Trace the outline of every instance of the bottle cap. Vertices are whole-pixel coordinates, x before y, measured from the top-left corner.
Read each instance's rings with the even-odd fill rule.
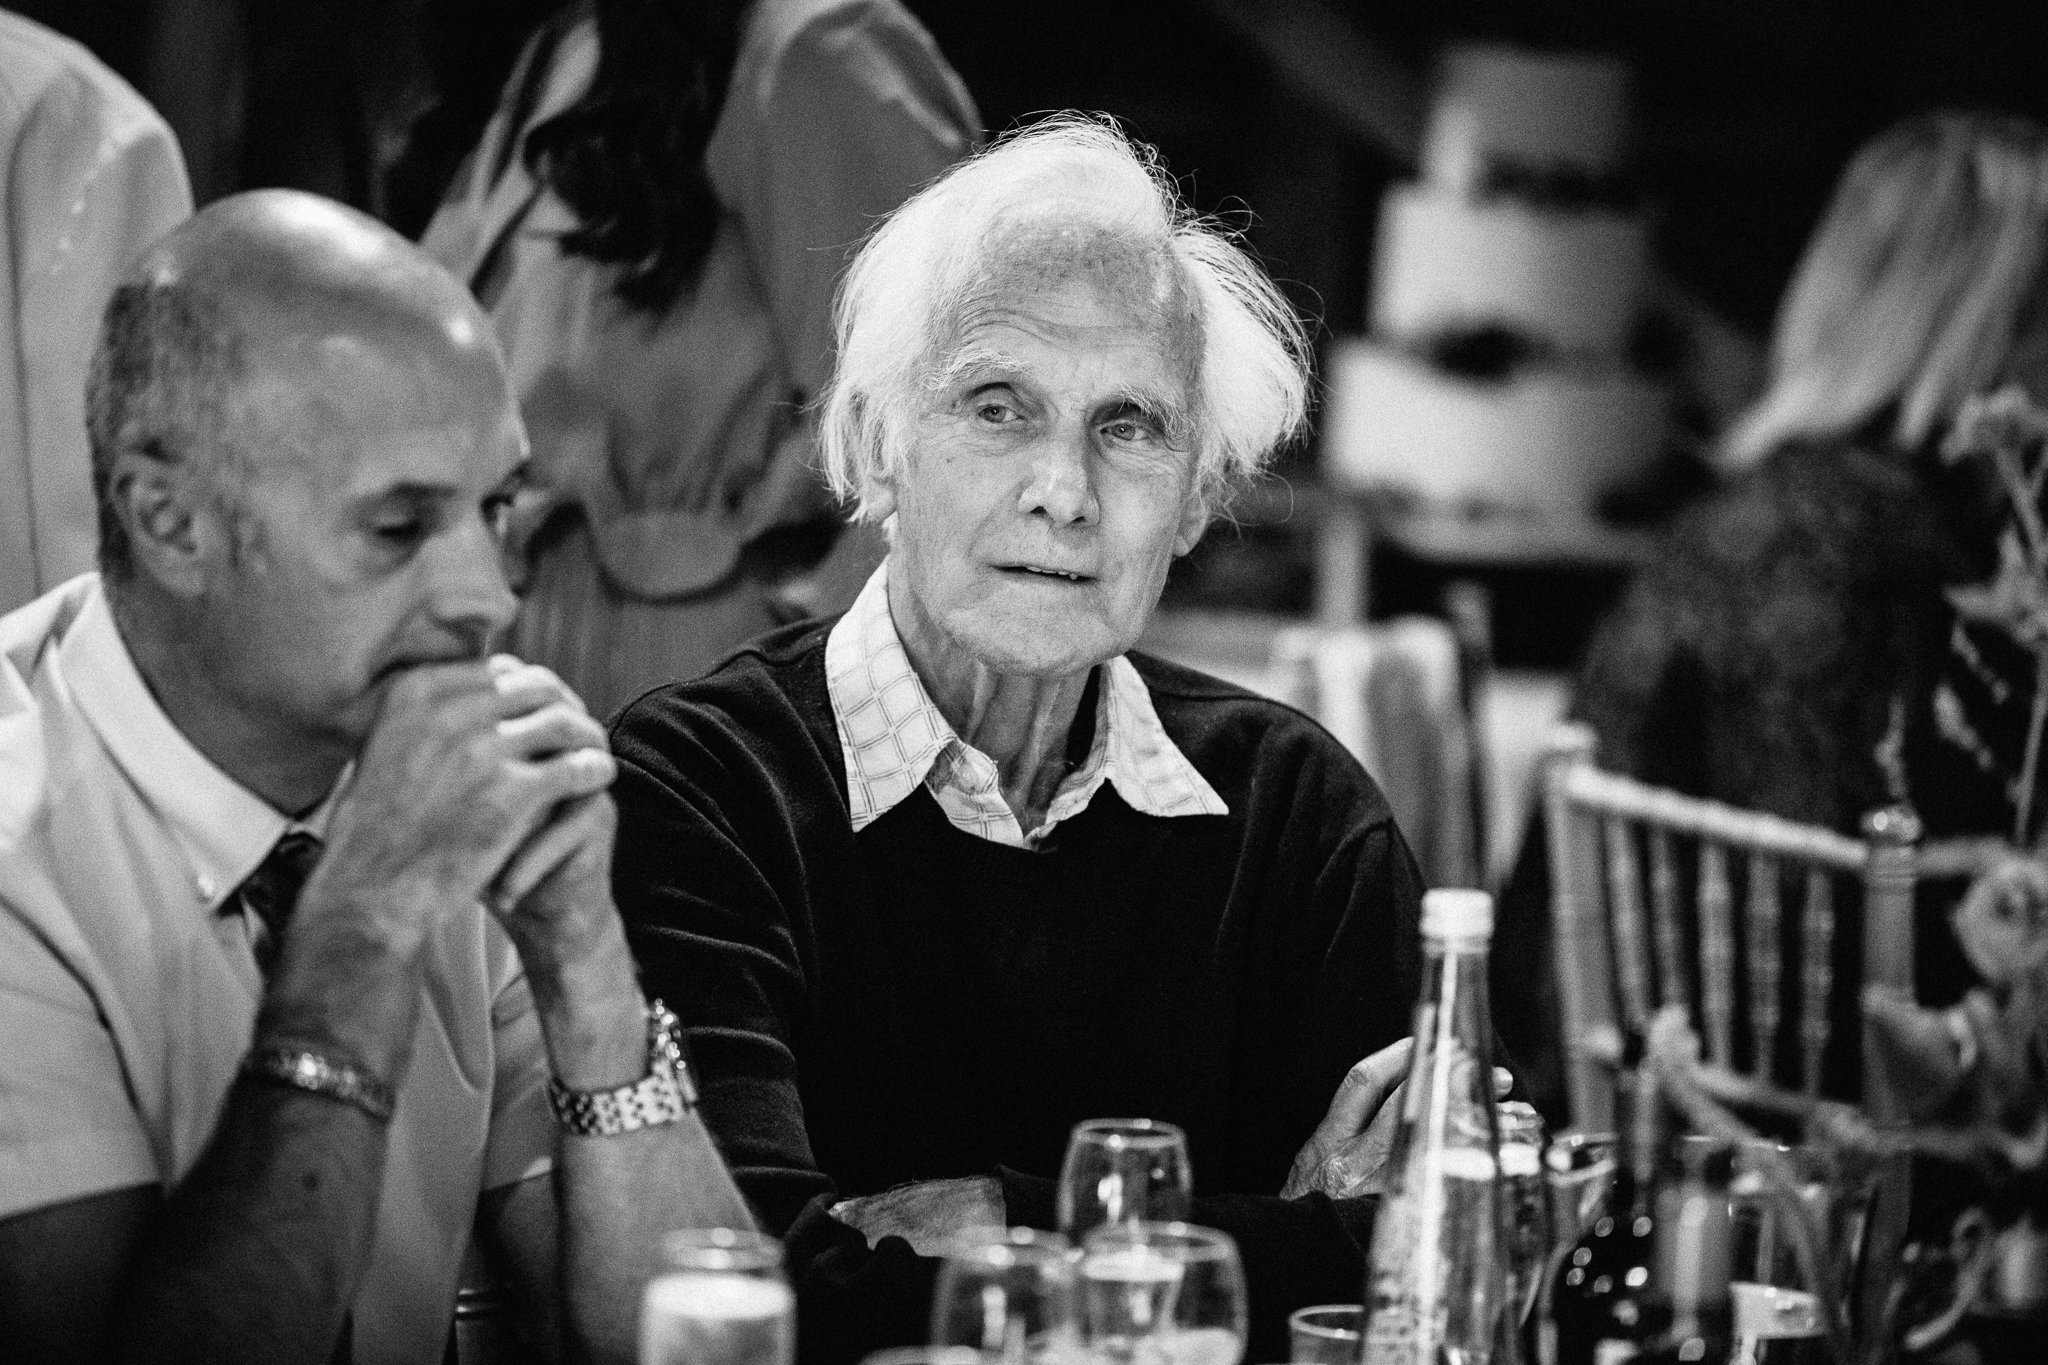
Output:
[[[1425,892],[1422,905],[1421,932],[1427,938],[1440,940],[1453,939],[1490,939],[1493,923],[1493,900],[1487,892],[1468,889],[1436,889]]]

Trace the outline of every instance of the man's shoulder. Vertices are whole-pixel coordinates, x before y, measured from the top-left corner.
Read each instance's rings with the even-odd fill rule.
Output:
[[[642,694],[619,710],[611,725],[614,741],[629,751],[642,745],[666,750],[680,745],[725,742],[766,752],[798,743],[809,744],[834,733],[824,667],[825,644],[832,622],[811,620],[776,629],[740,648],[706,674],[692,680],[666,684]]]
[[[143,123],[163,127],[161,118],[133,87],[79,42],[19,15],[0,10],[0,122],[16,123],[46,99],[57,98],[93,105],[112,125]],[[81,154],[95,149],[81,148]]]
[[[1354,800],[1359,818],[1371,823],[1392,817],[1382,792],[1352,753],[1315,719],[1291,705],[1180,664],[1136,651],[1126,655],[1144,682],[1165,733],[1232,809],[1277,795],[1290,799],[1306,785],[1316,790],[1320,799]]]
[[[13,855],[45,820],[57,780],[72,771],[61,759],[64,738],[76,716],[61,705],[61,696],[45,686],[41,675],[95,590],[92,575],[73,580],[0,617],[0,859]]]

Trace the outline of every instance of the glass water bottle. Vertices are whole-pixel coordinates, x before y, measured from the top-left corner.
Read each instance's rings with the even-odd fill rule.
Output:
[[[1441,890],[1426,893],[1423,904],[1424,984],[1414,1017],[1415,1046],[1390,1162],[1392,1179],[1376,1220],[1365,1293],[1368,1315],[1362,1365],[1488,1365],[1500,1350],[1513,1354],[1506,1310],[1505,1242],[1487,988],[1487,952],[1492,926],[1492,899],[1481,891]]]

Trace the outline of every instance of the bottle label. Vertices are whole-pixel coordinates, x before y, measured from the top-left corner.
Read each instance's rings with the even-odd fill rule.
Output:
[[[1593,1353],[1592,1365],[1624,1365],[1639,1354],[1639,1345],[1633,1341],[1609,1338],[1596,1342]]]

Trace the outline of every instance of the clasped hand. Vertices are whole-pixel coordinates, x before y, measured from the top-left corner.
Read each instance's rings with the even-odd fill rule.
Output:
[[[502,921],[525,957],[531,947],[573,956],[581,937],[600,932],[615,815],[607,790],[617,771],[602,728],[567,686],[546,669],[500,655],[488,661],[426,665],[407,670],[391,684],[350,784],[337,803],[319,876],[382,892],[367,910],[394,942],[416,949],[441,912],[481,898]]]

